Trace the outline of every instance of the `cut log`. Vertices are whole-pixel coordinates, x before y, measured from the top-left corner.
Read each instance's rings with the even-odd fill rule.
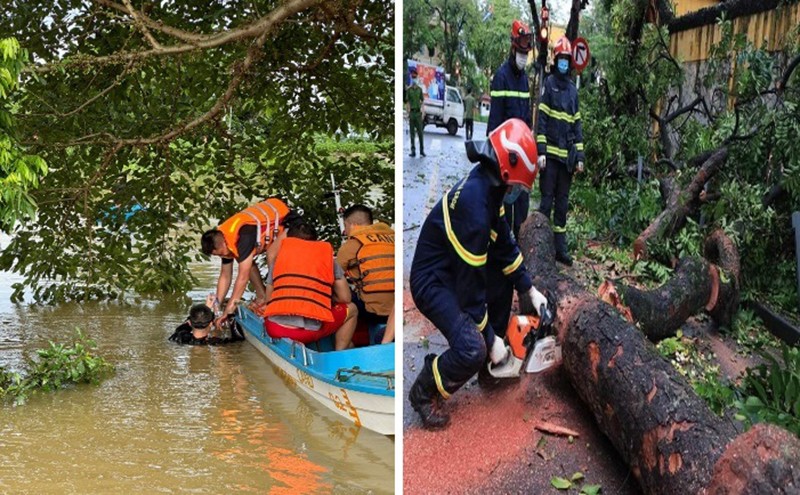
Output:
[[[646,494],[695,494],[706,488],[715,471],[715,465],[737,432],[731,423],[716,416],[669,363],[659,355],[654,346],[637,328],[623,319],[613,308],[585,290],[572,279],[559,273],[555,264],[552,232],[545,217],[536,211],[523,224],[519,237],[520,247],[536,287],[552,292],[556,300],[557,316],[554,325],[562,345],[563,367],[578,395],[592,412],[597,423],[630,467]],[[762,438],[758,434],[736,439],[743,445],[757,446]],[[786,438],[793,448],[800,448],[800,439]],[[785,465],[795,477],[800,466]],[[778,494],[783,485],[765,485]]]
[[[728,152],[726,147],[722,147],[714,153],[706,160],[690,183],[678,194],[672,196],[668,205],[639,236],[634,243],[634,259],[645,259],[648,255],[648,247],[654,242],[658,242],[676,233],[685,225],[687,216],[696,211],[700,203],[700,194],[706,182],[715,175],[723,163],[727,160]]]
[[[650,340],[656,341],[672,336],[689,317],[705,309],[719,326],[728,326],[739,307],[739,278],[740,270],[738,253],[734,244],[720,229],[708,236],[705,245],[706,259],[694,258],[684,258],[680,260],[672,277],[660,287],[650,290],[643,290],[620,283],[605,282],[598,293],[616,292],[620,297],[618,309],[626,315],[625,307],[629,310],[631,316]]]

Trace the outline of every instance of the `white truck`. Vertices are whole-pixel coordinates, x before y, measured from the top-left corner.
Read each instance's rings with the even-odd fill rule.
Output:
[[[449,135],[455,135],[460,127],[464,126],[464,107],[462,98],[458,89],[451,86],[446,86],[444,100],[435,100],[427,98],[424,101],[424,109],[425,117],[424,124],[432,124],[438,127],[446,127]]]
[[[425,116],[423,124],[430,124],[440,127],[445,127],[450,135],[455,135],[460,127],[464,126],[464,106],[459,90],[451,86],[446,86],[446,75],[443,67],[427,64],[414,60],[407,60],[408,69],[407,84],[411,84],[411,71],[417,71],[417,84],[422,88],[424,97],[423,108]]]

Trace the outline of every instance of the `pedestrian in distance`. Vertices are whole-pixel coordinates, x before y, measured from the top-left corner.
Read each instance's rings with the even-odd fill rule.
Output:
[[[539,106],[536,142],[537,140],[539,167],[542,174],[540,181],[541,200],[539,211],[550,219],[551,211],[556,255],[556,260],[568,266],[574,262],[568,252],[566,233],[569,194],[574,172],[582,173],[584,169],[584,148],[577,88],[569,76],[572,62],[572,47],[567,37],[561,37],[554,48],[555,70],[544,82],[544,90]]]
[[[416,68],[412,67],[410,70],[411,78],[411,83],[406,89],[406,109],[408,114],[410,142],[411,151],[409,157],[416,157],[415,144],[415,136],[419,139],[420,156],[425,157],[424,148],[423,132],[424,114],[424,95],[417,78],[418,76]]]
[[[470,88],[468,91],[466,96],[463,101],[464,106],[465,134],[465,140],[472,140],[473,133],[474,117],[476,106],[476,101]]]
[[[450,347],[442,355],[429,354],[409,393],[409,402],[427,428],[443,428],[449,423],[449,417],[441,408],[441,399],[448,399],[476,373],[487,367],[487,357],[495,364],[502,362],[508,355],[507,349],[489,322],[487,303],[488,296],[495,288],[486,283],[487,262],[494,259],[503,267],[502,271],[519,293],[521,311],[525,314],[533,314],[548,301],[533,285],[516,242],[505,219],[504,196],[519,188],[529,191],[537,174],[536,144],[529,127],[520,119],[510,119],[495,129],[486,141],[466,141],[468,161],[477,164],[466,177],[456,183],[432,209],[421,228],[410,272],[410,289],[415,304],[422,314],[431,321],[447,340]]]

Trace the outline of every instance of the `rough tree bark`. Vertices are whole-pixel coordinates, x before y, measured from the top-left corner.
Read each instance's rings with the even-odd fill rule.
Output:
[[[648,258],[648,246],[653,242],[657,242],[672,235],[685,225],[686,217],[695,211],[700,203],[700,194],[705,183],[717,173],[721,166],[727,160],[728,152],[727,147],[722,147],[710,156],[701,167],[693,179],[677,196],[673,196],[670,203],[639,236],[634,243],[634,258],[639,259]]]
[[[706,259],[694,257],[680,259],[673,277],[661,286],[651,290],[643,290],[620,283],[605,282],[602,291],[614,290],[620,296],[624,314],[624,306],[628,308],[633,321],[637,323],[644,334],[651,340],[655,341],[672,336],[689,317],[705,309],[720,327],[729,325],[738,308],[739,298],[739,281],[740,269],[738,253],[734,244],[722,231],[715,231],[705,242]]]
[[[797,483],[800,467],[791,455],[800,449],[800,440],[774,427],[760,427],[738,437],[733,425],[713,414],[672,366],[658,354],[654,346],[634,326],[627,322],[610,306],[602,302],[571,279],[559,273],[554,260],[553,235],[547,219],[537,212],[532,214],[522,226],[519,242],[524,258],[538,288],[552,291],[556,295],[557,317],[554,324],[562,345],[565,371],[576,391],[592,412],[599,426],[628,464],[646,494],[696,494],[705,489],[730,488],[736,485],[727,481],[742,478],[742,486],[756,486],[772,494],[798,487]],[[773,437],[781,437],[781,446],[761,455]],[[758,447],[762,448],[745,459],[738,454]],[[743,491],[711,491],[707,493],[756,493]],[[768,476],[766,470],[781,476]]]

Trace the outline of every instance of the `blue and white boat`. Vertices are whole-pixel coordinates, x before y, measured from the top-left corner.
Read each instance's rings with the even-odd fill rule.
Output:
[[[335,413],[358,426],[362,426],[384,435],[394,435],[395,357],[395,344],[374,345],[340,351],[333,350],[333,335],[308,346],[285,338],[277,339],[268,336],[264,329],[263,319],[241,304],[238,309],[238,319],[244,330],[245,338],[281,370],[283,376]]]

